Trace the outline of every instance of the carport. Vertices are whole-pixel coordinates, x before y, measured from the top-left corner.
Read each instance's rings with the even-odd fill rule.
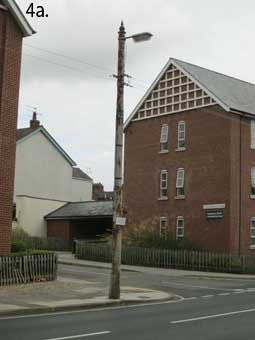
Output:
[[[82,202],[68,203],[44,217],[47,223],[47,236],[65,240],[71,245],[74,239],[81,239],[94,240],[99,239],[111,232],[113,216],[113,201],[90,201],[88,202]]]

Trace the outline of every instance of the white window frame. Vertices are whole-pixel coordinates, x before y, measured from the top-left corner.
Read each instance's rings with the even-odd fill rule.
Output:
[[[251,146],[249,146],[253,149],[255,149],[255,120],[251,120],[250,122],[251,140]]]
[[[176,195],[177,197],[184,196],[184,190],[185,176],[185,172],[184,168],[178,168],[176,174]],[[183,189],[183,193],[181,194],[180,194],[178,189]]]
[[[185,121],[179,121],[178,124],[178,140],[177,149],[185,149],[186,144],[185,146],[186,129],[186,125]]]
[[[167,198],[168,196],[168,171],[166,170],[161,170],[160,173],[160,198]],[[163,195],[163,190],[166,190],[166,195]],[[166,178],[164,179],[163,180],[163,175],[166,175]]]
[[[251,195],[254,196],[255,194],[255,167],[251,167]]]
[[[160,237],[166,237],[166,235],[168,228],[168,218],[166,217],[161,216],[160,219]],[[164,223],[165,225],[163,226],[162,224]]]
[[[250,247],[253,249],[255,249],[255,217],[252,217],[250,221],[250,238],[251,242],[249,243],[251,243]]]
[[[185,238],[184,237],[184,230],[185,226],[184,217],[182,216],[178,216],[176,219],[176,240],[181,239]],[[182,231],[181,235],[179,235],[179,230],[183,230]],[[182,226],[179,225],[179,222],[182,221]]]
[[[165,125],[162,125],[161,129],[160,144],[160,150],[161,152],[168,151],[168,138],[169,128],[167,124],[163,124]]]

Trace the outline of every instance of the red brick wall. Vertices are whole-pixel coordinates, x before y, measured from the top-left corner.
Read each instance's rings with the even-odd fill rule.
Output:
[[[47,221],[47,237],[53,237],[67,241],[71,241],[72,237],[71,232],[70,222],[69,221],[59,220],[53,221],[55,220],[49,220],[51,221]]]
[[[251,144],[250,120],[246,118],[242,118],[242,167],[241,171],[242,175],[242,193],[241,200],[242,204],[241,217],[242,226],[241,231],[241,254],[251,254],[255,255],[255,249],[250,249],[251,242],[250,233],[250,219],[255,216],[255,199],[251,199],[251,167],[255,167],[255,150],[250,148]]]
[[[22,37],[21,33],[12,18],[8,12],[0,9],[0,254],[7,254],[10,250],[11,225],[12,221],[13,197],[14,176],[15,168],[16,133],[19,89]]]
[[[239,203],[237,195],[238,191],[238,166],[236,165],[239,155],[237,150],[235,155],[231,155],[230,150],[236,147],[231,145],[231,136],[237,132],[238,123],[234,115],[228,114],[218,107],[206,108],[134,122],[127,129],[125,135],[124,195],[125,206],[127,207],[129,224],[140,222],[153,217],[168,216],[171,231],[175,236],[176,224],[176,217],[182,215],[185,220],[185,237],[198,247],[207,250],[228,252],[237,250],[236,232],[233,234],[237,227],[236,222],[239,213],[238,208]],[[206,220],[203,204],[215,204],[218,203],[226,203],[223,220]],[[185,168],[185,200],[175,200],[175,192],[176,170],[179,166]],[[183,119],[186,123],[186,151],[176,153],[177,141],[177,123]],[[168,201],[159,201],[159,174],[161,169],[168,169]],[[160,131],[162,124],[169,124],[169,153],[159,154]],[[230,199],[230,191],[234,198]],[[233,164],[236,168],[230,169]],[[229,217],[232,210],[233,216]],[[233,224],[233,230],[229,227]]]

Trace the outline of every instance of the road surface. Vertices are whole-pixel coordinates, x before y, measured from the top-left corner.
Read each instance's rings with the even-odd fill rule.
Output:
[[[103,308],[96,310],[65,312],[48,315],[19,316],[6,318],[0,318],[0,338],[4,340],[63,340],[75,339],[130,340],[167,340],[171,339],[178,340],[251,340],[255,338],[255,280],[235,279],[184,277],[174,277],[166,275],[154,275],[152,270],[151,274],[128,272],[122,273],[122,284],[131,286],[144,287],[174,292],[183,297],[177,302],[167,302],[143,305]],[[109,281],[109,270],[67,266],[60,266],[59,274],[62,276],[93,281],[97,284],[106,285]]]

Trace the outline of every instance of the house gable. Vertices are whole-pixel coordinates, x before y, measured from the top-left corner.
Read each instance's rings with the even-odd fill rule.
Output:
[[[135,109],[125,124],[125,128],[132,121],[142,120],[159,116],[166,115],[209,106],[216,105],[218,100],[210,94],[189,74],[181,68],[171,59],[170,60]]]
[[[218,104],[221,108],[227,112],[232,112],[239,115],[242,114],[254,119],[255,111],[255,85],[251,83],[235,78],[195,65],[177,59],[171,58],[160,73],[149,89],[128,118],[124,125],[125,130],[131,121],[146,119],[155,117],[214,105]]]
[[[41,126],[35,129],[30,128],[20,129],[17,130],[17,144],[21,143],[30,138],[34,135],[38,133],[42,133],[47,139],[60,153],[71,165],[72,166],[76,166],[76,164],[71,158],[63,149],[57,142],[49,133],[43,126]]]

